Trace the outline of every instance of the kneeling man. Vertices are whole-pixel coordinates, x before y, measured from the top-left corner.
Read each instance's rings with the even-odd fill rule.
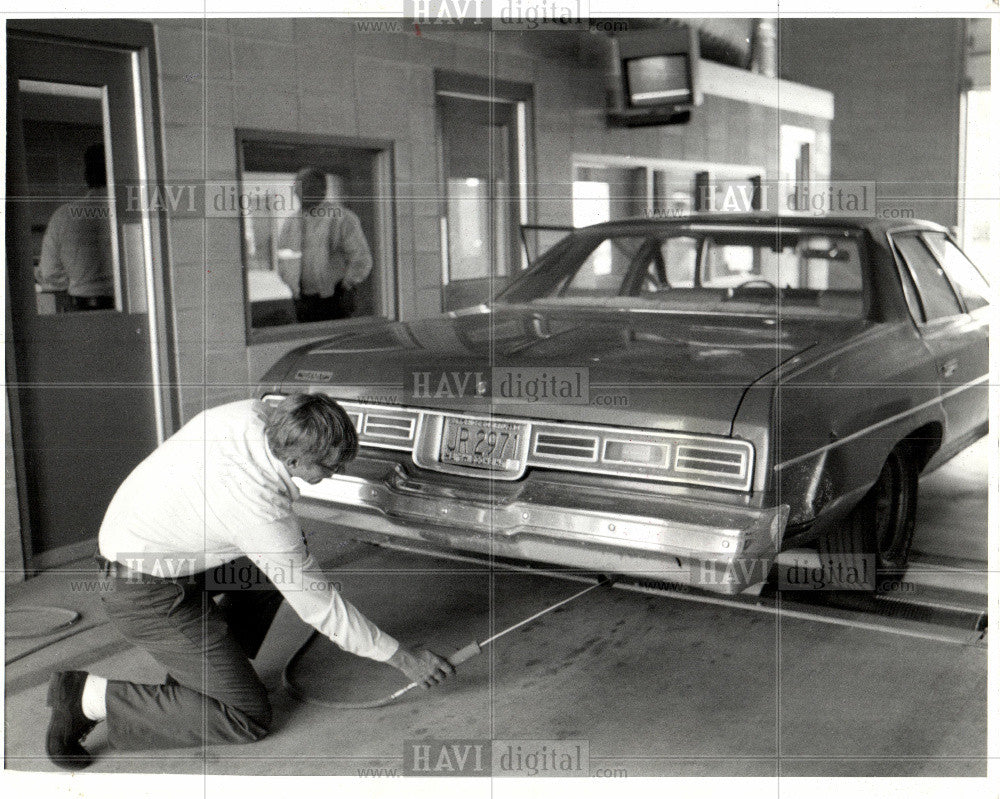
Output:
[[[72,769],[88,766],[93,759],[80,742],[101,719],[107,721],[110,744],[121,750],[257,741],[268,733],[272,715],[267,693],[248,658],[255,657],[283,598],[302,618],[347,651],[395,666],[410,680],[429,686],[455,672],[450,663],[429,651],[412,654],[345,600],[308,551],[291,504],[300,495],[292,477],[314,484],[336,473],[357,454],[358,436],[348,416],[334,400],[322,394],[297,394],[272,407],[252,400],[230,403],[199,414],[137,466],[115,494],[100,529],[98,562],[104,576],[101,599],[110,618],[125,639],[151,653],[168,671],[165,684],[143,684],[103,678],[80,671],[59,672],[51,679],[47,701],[53,710],[46,741],[48,756],[59,766]],[[239,585],[218,576],[240,574]]]

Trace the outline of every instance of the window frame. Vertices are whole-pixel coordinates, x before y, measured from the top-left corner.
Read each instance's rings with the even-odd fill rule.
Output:
[[[534,87],[532,83],[507,80],[448,69],[434,69],[434,91],[433,98],[436,142],[437,173],[440,196],[437,205],[438,229],[441,257],[440,310],[451,307],[455,287],[473,288],[482,284],[490,287],[486,301],[492,301],[499,291],[505,290],[507,285],[525,272],[530,265],[528,254],[522,244],[526,244],[525,226],[530,230],[538,221],[536,193],[537,182]],[[510,254],[513,259],[508,272],[502,275],[491,274],[476,278],[454,278],[451,273],[448,226],[447,144],[444,126],[444,111],[440,99],[450,97],[511,107],[515,120],[514,145],[510,154],[512,167],[511,188],[516,190],[517,198],[516,209],[508,209],[513,214],[510,220]]]
[[[382,312],[365,316],[253,328],[247,269],[248,258],[244,215],[238,214],[246,342],[248,346],[278,342],[291,342],[319,338],[334,331],[346,323],[382,318],[398,320],[400,311],[398,217],[395,172],[395,144],[394,140],[351,136],[311,134],[250,128],[236,128],[234,132],[236,161],[236,187],[240,195],[244,191],[245,173],[244,144],[248,142],[299,147],[317,146],[362,149],[375,151],[375,180],[379,198],[377,204],[386,210],[376,224],[376,241],[369,243],[373,251],[373,271],[382,270]]]

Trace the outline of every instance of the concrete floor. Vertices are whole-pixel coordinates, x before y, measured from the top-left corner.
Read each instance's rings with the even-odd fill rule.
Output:
[[[109,751],[100,725],[87,742],[100,757],[91,772],[359,775],[362,769],[402,769],[403,741],[415,739],[582,739],[589,742],[590,770],[618,769],[630,776],[984,776],[986,771],[986,651],[609,589],[600,589],[508,636],[463,666],[455,679],[434,691],[413,693],[393,705],[373,710],[338,710],[300,704],[281,688],[281,666],[310,631],[284,606],[255,665],[272,692],[276,728],[263,742],[243,746],[127,753]],[[445,654],[573,593],[580,585],[532,574],[509,573],[328,539],[312,543],[352,601],[386,629],[412,646],[427,645]],[[54,668],[82,668],[104,675],[149,681],[163,678],[163,670],[144,653],[127,646],[104,624],[20,660],[6,668],[6,766],[18,770],[52,770],[42,753],[45,681]],[[985,576],[986,442],[981,442],[923,482],[916,550],[941,574],[955,568]],[[93,574],[85,563],[78,570],[62,569],[7,589],[8,608],[34,604],[55,604],[80,609],[86,623],[102,620],[93,591],[73,582]],[[300,682],[315,696],[333,696],[337,674],[357,674],[356,666],[322,640],[303,659]],[[8,641],[8,660],[36,642]]]

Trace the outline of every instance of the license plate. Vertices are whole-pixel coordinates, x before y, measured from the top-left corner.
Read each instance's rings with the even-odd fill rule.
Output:
[[[440,461],[443,463],[493,471],[511,471],[518,469],[520,455],[527,430],[523,423],[453,417],[445,417],[441,440]]]

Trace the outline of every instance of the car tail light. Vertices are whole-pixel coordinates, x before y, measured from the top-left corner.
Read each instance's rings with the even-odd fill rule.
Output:
[[[750,488],[753,448],[749,442],[726,438],[695,436],[686,434],[540,421],[531,421],[532,442],[527,461],[528,466],[606,474],[618,477],[632,477],[732,489],[744,491]]]
[[[359,429],[363,436],[367,438],[384,439],[399,443],[412,441],[416,420],[413,414],[398,414],[370,411],[364,415],[363,428]]]
[[[587,436],[567,435],[550,432],[548,433],[540,433],[536,436],[533,450],[534,454],[544,456],[591,462],[596,461],[599,443],[599,439],[596,435]]]
[[[674,467],[676,471],[706,474],[726,475],[738,477],[744,474],[746,470],[746,453],[739,451],[724,451],[700,446],[680,445],[677,449]]]

